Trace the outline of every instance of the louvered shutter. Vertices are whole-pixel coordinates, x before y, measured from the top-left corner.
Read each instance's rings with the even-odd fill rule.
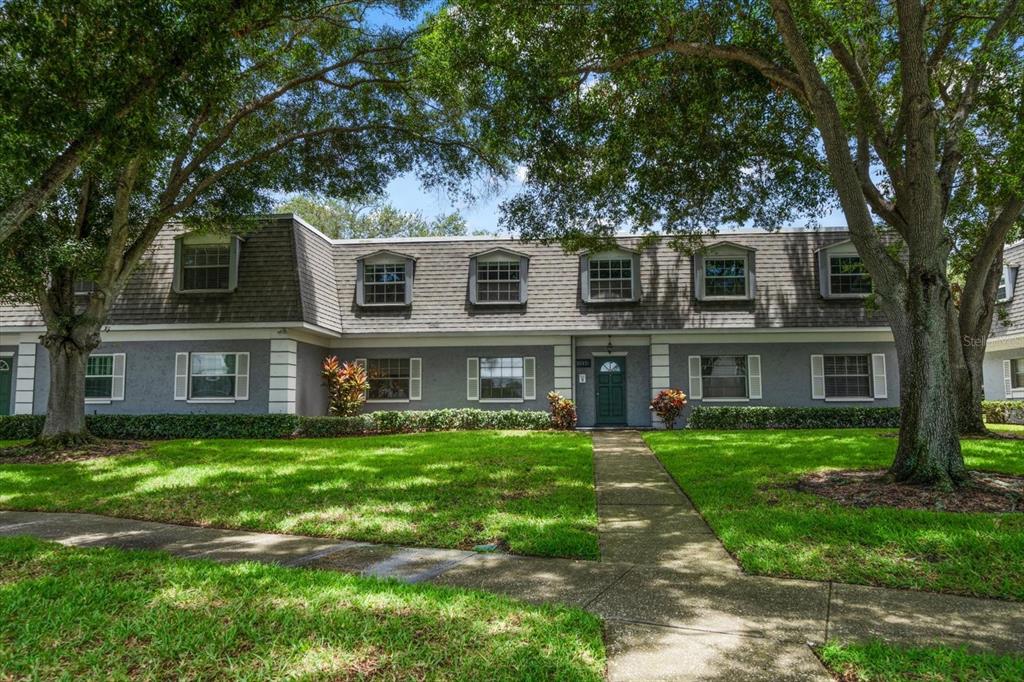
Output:
[[[469,401],[479,401],[479,358],[472,357],[467,359],[467,365],[466,396]]]
[[[410,400],[421,400],[422,385],[421,372],[422,365],[421,358],[410,358],[409,364],[410,370],[410,379],[409,394]]]
[[[748,383],[748,397],[751,399],[762,399],[761,363],[759,355],[747,355],[747,361]]]
[[[688,360],[689,378],[689,397],[693,399],[702,399],[701,356],[689,356]]]
[[[247,400],[249,395],[249,353],[236,353],[236,367],[235,398],[238,400]]]
[[[536,363],[534,357],[523,357],[524,377],[524,385],[523,396],[524,400],[532,400],[536,399],[536,386],[535,367]]]
[[[189,353],[176,353],[175,370],[174,400],[186,400],[188,396],[189,366]]]
[[[125,368],[126,362],[124,353],[118,353],[113,355],[113,361],[111,393],[111,400],[124,400],[125,376]]]
[[[811,367],[811,377],[812,399],[817,399],[821,400],[825,399],[824,355],[811,355],[810,359]]]

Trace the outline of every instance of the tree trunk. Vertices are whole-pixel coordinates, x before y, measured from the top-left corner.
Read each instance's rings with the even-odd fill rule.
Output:
[[[983,417],[982,403],[984,399],[983,382],[983,365],[985,346],[985,338],[966,337],[961,339],[962,349],[959,355],[954,353],[953,367],[954,385],[953,398],[955,403],[954,407],[958,422],[958,430],[961,435],[984,435],[989,433]]]
[[[897,340],[901,382],[901,422],[898,448],[890,472],[896,481],[950,488],[967,478],[960,448],[958,422],[953,398],[955,387],[950,358],[949,316],[951,308],[949,285],[941,261],[929,264],[911,263],[909,272],[906,311],[907,325],[893,325],[895,333],[908,336]]]
[[[50,368],[49,390],[46,417],[41,435],[38,439],[40,443],[64,446],[71,446],[92,440],[85,422],[85,407],[84,402],[86,365],[90,352],[98,345],[99,337],[98,332],[78,326],[70,328],[71,334],[46,333],[41,344],[48,349]]]

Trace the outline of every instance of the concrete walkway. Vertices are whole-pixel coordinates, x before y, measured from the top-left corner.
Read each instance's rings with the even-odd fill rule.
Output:
[[[851,585],[745,576],[636,432],[595,432],[593,437],[602,562],[522,557],[440,549],[409,548],[297,536],[189,527],[84,514],[0,511],[0,535],[31,535],[77,546],[112,546],[129,549],[161,549],[179,556],[228,562],[249,560],[480,589],[506,594],[531,602],[559,602],[588,609],[606,619],[610,680],[830,680],[809,647],[832,637],[853,641],[877,637],[899,644],[948,643],[1001,652],[1024,652],[1024,607],[1018,603]]]

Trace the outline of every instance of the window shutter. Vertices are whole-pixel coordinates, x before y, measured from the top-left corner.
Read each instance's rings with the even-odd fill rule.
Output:
[[[759,355],[747,355],[747,361],[748,383],[748,397],[751,399],[762,399],[761,361]]]
[[[583,255],[580,259],[580,287],[582,300],[585,302],[590,302],[590,278],[589,274],[590,266],[589,255]]]
[[[421,358],[410,358],[409,366],[410,368],[410,383],[409,392],[410,400],[421,400],[422,385],[421,374],[421,369],[422,365]]]
[[[1007,282],[1006,291],[1006,300],[1013,299],[1018,267],[1005,267],[1006,284]]]
[[[532,400],[536,399],[535,357],[523,357],[524,379],[523,396],[524,400]]]
[[[189,353],[176,353],[175,368],[174,400],[186,400],[188,396],[189,366]]]
[[[249,353],[236,353],[236,367],[235,398],[238,400],[247,400],[249,396]]]
[[[519,302],[522,304],[526,304],[528,297],[528,281],[529,259],[525,257],[521,257],[519,261],[520,273],[520,283]]]
[[[357,305],[361,306],[365,304],[364,285],[364,261],[360,258],[356,263],[356,301]]]
[[[688,360],[689,376],[689,397],[693,399],[702,399],[701,356],[689,356]]]
[[[830,294],[830,256],[827,250],[823,249],[818,252],[819,293],[822,298],[829,298]]]
[[[182,287],[182,270],[183,266],[182,257],[182,239],[180,236],[174,239],[174,266],[172,284],[172,288],[175,293],[180,292]]]
[[[405,304],[408,305],[413,302],[413,288],[414,272],[415,268],[414,261],[410,259],[405,261]]]
[[[124,400],[125,375],[125,353],[117,353],[113,355],[113,363],[111,391],[111,400]]]
[[[367,359],[363,358],[357,358],[351,362],[357,366],[362,368],[366,373],[368,364],[367,363]],[[364,392],[364,398],[368,397],[368,390]]]
[[[748,252],[746,261],[747,263],[747,298],[752,300],[756,298],[756,260],[755,253],[753,251]]]
[[[812,399],[816,399],[821,400],[825,399],[824,355],[811,355],[810,361],[811,363],[811,369]]]
[[[470,259],[469,264],[469,301],[472,305],[478,303],[478,285],[477,258],[475,257]]]
[[[240,238],[232,235],[229,248],[229,273],[228,290],[233,291],[237,288],[240,246],[241,242]]]
[[[641,282],[640,271],[641,261],[639,253],[635,254],[632,254],[631,261],[631,301],[639,301],[641,297]]]
[[[872,354],[871,358],[872,362],[873,378],[873,394],[875,399],[887,399],[886,363],[884,354]]]
[[[694,289],[694,297],[698,300],[704,300],[704,257],[700,254],[694,254],[692,261],[693,265]]]
[[[1004,385],[1004,390],[1005,398],[1011,398],[1013,393],[1012,378],[1012,369],[1011,360],[1003,360],[1002,363],[1003,367]]]
[[[467,373],[466,396],[469,401],[479,401],[479,358],[471,357],[467,359]]]

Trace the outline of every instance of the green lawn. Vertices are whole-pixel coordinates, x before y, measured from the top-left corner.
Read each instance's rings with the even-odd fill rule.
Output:
[[[861,645],[842,645],[830,643],[818,651],[823,661],[841,680],[865,682],[893,682],[909,680],[920,680],[930,682],[1018,682],[1024,678],[1024,658],[1017,656],[969,653],[965,650],[946,647],[935,647],[902,649],[879,641]]]
[[[591,440],[580,434],[523,432],[461,432],[330,439],[173,441],[154,444],[149,452],[70,463],[0,465],[0,509],[79,511],[172,522],[425,546],[466,548],[495,541],[513,553],[586,558],[598,557]]]
[[[600,621],[592,615],[570,608],[532,606],[480,592],[410,585],[327,572],[281,568],[251,563],[223,565],[205,561],[175,559],[159,553],[67,548],[26,538],[0,538],[0,678],[5,679],[351,679],[508,680],[535,679],[601,680],[604,672],[604,654]]]
[[[827,468],[881,468],[890,465],[897,439],[874,430],[690,431],[647,433],[648,443],[746,571],[751,573],[942,591],[1024,600],[1024,514],[965,514],[873,508],[848,508],[789,488],[806,472]],[[1024,474],[1024,441],[987,439],[963,440],[965,458],[969,467]]]

